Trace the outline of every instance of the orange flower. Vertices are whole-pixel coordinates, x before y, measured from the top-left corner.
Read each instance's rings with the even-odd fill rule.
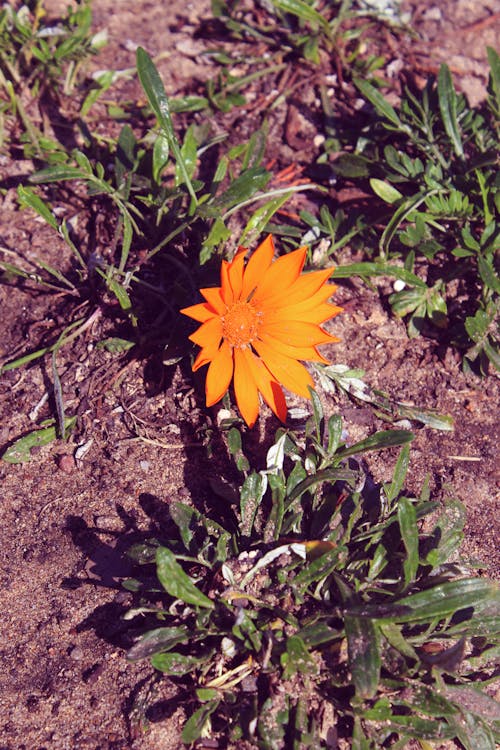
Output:
[[[259,246],[245,265],[246,248],[239,248],[232,262],[223,261],[221,269],[221,287],[200,289],[205,302],[182,309],[182,313],[202,324],[189,338],[201,348],[193,365],[193,371],[209,363],[206,380],[206,405],[211,406],[223,397],[234,378],[234,390],[239,411],[249,428],[255,423],[259,410],[259,393],[280,420],[286,421],[287,409],[281,385],[300,396],[310,398],[308,387],[314,385],[311,375],[298,360],[328,362],[317,350],[317,345],[339,341],[323,330],[319,325],[340,312],[342,308],[326,303],[336,287],[326,283],[333,269],[315,271],[301,276],[307,250],[304,246],[274,261],[274,242],[270,234]]]

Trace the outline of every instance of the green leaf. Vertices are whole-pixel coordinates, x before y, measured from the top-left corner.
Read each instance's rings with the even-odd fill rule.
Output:
[[[23,463],[28,462],[32,459],[31,452],[32,449],[47,445],[56,440],[58,436],[57,431],[57,427],[54,420],[50,420],[52,424],[42,429],[33,431],[15,441],[2,455],[1,459],[9,463]],[[75,425],[77,417],[65,417],[64,424],[65,435]]]
[[[121,309],[125,311],[131,310],[132,304],[130,297],[126,289],[114,278],[107,279],[107,285],[109,289],[115,296],[120,305]]]
[[[160,547],[156,552],[157,574],[160,582],[166,591],[173,597],[181,600],[188,604],[212,609],[215,603],[202,593],[195,585],[176,560],[174,554],[168,549],[164,547]]]
[[[466,515],[465,507],[458,499],[450,499],[446,501],[445,507],[434,528],[426,545],[428,550],[430,543],[432,547],[427,553],[425,559],[426,564],[436,567],[448,561],[458,549],[463,539],[463,531]]]
[[[28,187],[20,185],[17,190],[21,205],[24,206],[28,206],[33,209],[54,229],[58,232],[59,225],[55,217],[47,204]]]
[[[240,513],[241,515],[240,528],[242,536],[250,536],[252,531],[257,511],[261,503],[268,486],[267,476],[253,471],[245,480],[240,492]]]
[[[448,617],[461,610],[476,608],[490,602],[496,606],[500,606],[500,593],[498,583],[484,579],[471,578],[444,583],[418,593],[407,596],[395,602],[391,605],[370,605],[355,607],[348,610],[348,614],[355,616],[364,617],[391,622],[431,621],[437,619]]]
[[[442,64],[438,74],[437,90],[438,92],[439,106],[445,130],[453,146],[456,155],[461,158],[464,156],[463,146],[461,138],[459,125],[457,117],[457,96],[454,88],[450,70],[446,64]]]
[[[169,141],[167,137],[164,133],[159,133],[155,140],[153,147],[152,164],[152,173],[154,181],[159,185],[163,169],[167,166],[169,153]]]
[[[479,273],[484,284],[490,289],[500,295],[500,279],[493,265],[493,261],[491,257],[478,256],[478,267]]]
[[[30,182],[37,184],[39,183],[56,182],[67,180],[85,180],[88,176],[80,168],[76,167],[60,165],[59,165],[43,169],[30,176]]]
[[[293,191],[289,191],[284,194],[267,201],[264,205],[258,208],[252,215],[248,221],[240,238],[240,244],[243,244],[249,235],[258,235],[264,232],[268,223],[274,215],[289,199],[293,195]]]
[[[287,637],[286,646],[286,650],[280,657],[281,666],[283,667],[283,679],[287,680],[297,674],[305,674],[314,675],[318,673],[318,666],[316,662],[309,652],[302,638],[297,635]]]
[[[97,342],[96,347],[98,349],[104,349],[109,352],[115,354],[124,352],[129,350],[135,346],[135,342],[121,338],[117,337],[111,337]]]
[[[419,538],[416,512],[414,504],[407,498],[402,497],[398,504],[397,513],[401,534],[406,551],[406,557],[403,564],[404,570],[405,586],[408,587],[415,579],[419,563]]]
[[[373,178],[370,181],[370,185],[372,189],[376,194],[379,197],[385,202],[391,204],[395,203],[403,198],[403,194],[389,183],[379,179]]]
[[[388,430],[378,432],[362,441],[355,444],[348,448],[341,450],[336,454],[336,458],[342,458],[373,450],[379,450],[406,444],[412,441],[415,436],[410,430]]]
[[[271,176],[269,172],[264,168],[259,166],[255,166],[250,168],[237,177],[222,194],[215,199],[214,205],[227,210],[237,205],[241,204],[253,196],[258,191],[264,188],[267,184]]]
[[[294,15],[303,21],[308,22],[315,26],[319,26],[329,36],[331,31],[328,21],[310,5],[302,0],[272,0],[274,6],[287,13],[293,14]]]
[[[377,691],[380,676],[381,662],[379,629],[373,620],[354,617],[348,615],[344,617],[344,622],[348,645],[349,665],[357,696],[363,699],[368,699],[373,697]]]
[[[349,278],[352,276],[359,276],[363,278],[368,278],[372,276],[388,276],[400,279],[412,285],[427,288],[425,282],[417,276],[404,268],[389,265],[384,262],[360,262],[336,267],[332,274],[332,278]]]
[[[189,633],[185,627],[162,627],[147,632],[127,651],[127,661],[135,661],[149,657],[154,654],[169,650],[180,643],[186,643],[189,639]]]
[[[207,660],[208,656],[205,658],[197,658],[189,655],[185,655],[175,652],[157,653],[151,657],[151,663],[154,668],[169,675],[178,677],[189,673],[193,671]]]
[[[198,710],[193,713],[184,726],[182,733],[182,741],[187,744],[190,744],[194,742],[201,736],[206,725],[212,715],[219,705],[221,699],[217,698],[202,705]]]
[[[406,478],[409,464],[409,446],[407,443],[401,450],[395,467],[391,484],[385,486],[385,493],[389,502],[391,502],[398,496],[402,489]]]
[[[401,121],[395,110],[377,89],[369,82],[358,78],[354,78],[354,83],[364,97],[375,107],[376,111],[399,129],[406,131],[406,128]]]
[[[491,47],[487,47],[487,54],[490,67],[490,73],[488,87],[489,94],[495,104],[497,114],[500,114],[500,57],[497,51]]]
[[[152,109],[156,116],[159,124],[168,140],[169,146],[175,158],[176,166],[191,197],[193,205],[197,206],[197,199],[175,133],[170,113],[169,102],[160,76],[150,56],[142,47],[138,47],[136,54],[136,60],[138,76]]]

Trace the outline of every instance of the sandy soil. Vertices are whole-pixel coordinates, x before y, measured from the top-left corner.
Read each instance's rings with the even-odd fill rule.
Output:
[[[131,570],[124,553],[130,543],[157,530],[169,501],[190,498],[202,504],[212,501],[204,479],[210,467],[198,434],[202,401],[185,365],[163,369],[160,351],[128,363],[94,346],[94,342],[113,332],[109,319],[99,319],[91,330],[59,356],[67,412],[79,415],[78,426],[67,443],[57,442],[35,450],[29,463],[13,465],[1,462],[0,550],[1,564],[0,602],[3,614],[0,686],[0,750],[172,750],[181,747],[179,735],[184,713],[174,685],[165,680],[156,688],[146,733],[134,723],[134,703],[145,696],[152,672],[148,664],[129,665],[123,656],[133,637],[122,617],[132,599],[119,583]],[[367,382],[398,399],[452,415],[458,428],[447,433],[418,428],[407,485],[416,492],[429,472],[432,494],[438,499],[453,495],[466,503],[468,518],[462,558],[478,562],[478,572],[499,575],[500,559],[495,537],[500,479],[497,462],[499,382],[492,376],[483,380],[463,375],[456,353],[429,338],[407,339],[404,323],[391,318],[384,300],[390,288],[380,287],[381,296],[356,281],[339,283],[338,302],[347,309],[331,326],[344,342],[331,349],[332,360],[365,369]],[[167,13],[162,3],[101,0],[94,3],[94,26],[109,29],[109,45],[92,67],[125,69],[134,66],[134,45],[141,44],[153,55],[166,53],[158,64],[170,95],[196,91],[213,70],[201,52],[209,42],[199,34],[200,22],[210,16],[209,0],[171,1]],[[400,60],[423,80],[443,60],[448,61],[459,84],[475,103],[484,96],[487,73],[485,45],[498,46],[498,7],[494,0],[407,3],[419,33],[419,39],[389,37],[386,53],[388,61]],[[43,345],[66,321],[64,300],[15,285],[0,286],[3,325],[0,355],[6,360]],[[2,450],[53,413],[50,360],[4,374],[0,382],[0,446]],[[31,163],[5,155],[0,166],[1,192],[0,244],[25,256],[68,262],[67,251],[53,232],[28,213],[18,211],[15,199],[15,180],[32,169]],[[314,156],[313,135],[300,120],[289,126],[296,114],[284,104],[272,117],[269,150],[282,166]],[[329,395],[326,408],[342,413],[351,440],[361,439],[384,425],[369,410]],[[395,455],[370,457],[369,469],[377,481],[389,479]],[[142,94],[135,80],[125,80],[112,90],[115,97],[139,101]],[[238,132],[256,127],[262,114],[242,111],[230,116]],[[72,209],[83,224],[86,207],[84,202]],[[67,2],[46,3],[55,15]],[[333,189],[329,198],[334,206],[342,199]],[[106,122],[95,122],[95,128],[106,129]]]

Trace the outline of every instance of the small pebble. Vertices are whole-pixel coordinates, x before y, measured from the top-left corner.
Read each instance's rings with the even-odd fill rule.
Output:
[[[84,652],[83,651],[80,647],[77,646],[72,648],[69,654],[70,658],[75,661],[80,661],[82,660],[84,656]]]
[[[58,469],[67,474],[69,474],[73,472],[75,468],[75,461],[72,455],[68,454],[64,454],[58,457],[57,463]]]

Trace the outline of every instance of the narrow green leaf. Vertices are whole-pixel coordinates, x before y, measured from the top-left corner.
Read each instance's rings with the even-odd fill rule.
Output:
[[[407,473],[409,464],[409,446],[407,443],[401,450],[395,467],[392,481],[390,485],[386,485],[385,489],[385,493],[389,502],[392,502],[399,494],[403,488]]]
[[[59,225],[55,217],[47,204],[27,186],[20,185],[17,190],[21,205],[30,207],[36,211],[52,228],[58,231]]]
[[[489,93],[495,104],[497,114],[500,114],[500,57],[497,51],[491,47],[487,47],[487,54],[490,67],[490,72],[488,88]]]
[[[148,658],[154,654],[169,650],[180,643],[186,643],[189,639],[190,635],[185,627],[162,627],[147,632],[127,651],[127,661],[137,661],[141,659]]]
[[[349,665],[357,696],[363,699],[373,698],[377,690],[380,676],[381,662],[379,629],[373,620],[354,617],[347,615],[344,619],[345,628],[348,644]]]
[[[158,185],[160,182],[162,173],[168,162],[169,154],[169,141],[166,135],[161,131],[156,138],[153,147],[152,165],[153,179]]]
[[[500,592],[498,583],[485,579],[471,578],[444,583],[418,593],[407,596],[387,606],[371,605],[354,607],[348,610],[347,614],[355,616],[400,623],[416,621],[429,621],[450,616],[460,610],[478,608],[489,602],[496,607],[500,606]]]
[[[164,547],[160,547],[156,552],[157,574],[160,582],[164,588],[170,595],[187,603],[193,605],[212,609],[215,603],[202,593],[195,585],[177,562],[173,553],[168,549]]]
[[[330,35],[330,27],[328,21],[310,5],[302,0],[272,0],[274,6],[287,13],[294,15],[303,21],[309,22],[315,26],[319,26],[328,35]]]
[[[375,107],[376,111],[399,129],[405,130],[402,122],[394,109],[378,90],[369,82],[355,77],[354,83],[364,97]]]
[[[59,165],[40,170],[32,175],[30,177],[30,182],[37,184],[51,182],[57,182],[67,180],[75,180],[80,179],[85,180],[88,176],[80,168],[76,167],[61,165]]]
[[[461,138],[459,125],[457,117],[457,96],[453,84],[452,76],[448,67],[446,64],[442,64],[438,74],[437,90],[438,92],[439,106],[444,126],[447,134],[451,141],[456,155],[461,158],[464,156],[463,146]]]
[[[352,276],[358,276],[365,278],[383,276],[393,277],[404,281],[412,285],[427,288],[425,282],[417,276],[404,268],[389,265],[384,262],[360,262],[336,267],[332,274],[332,278],[349,278]]]
[[[406,557],[403,564],[405,581],[405,586],[408,587],[415,579],[419,563],[419,551],[418,547],[419,541],[416,512],[414,504],[407,498],[404,497],[399,500],[397,512],[398,520],[403,541],[406,551]]]
[[[33,431],[15,441],[2,455],[1,459],[9,463],[23,463],[28,462],[32,459],[31,450],[34,448],[45,446],[56,440],[58,436],[55,423],[42,429]],[[64,426],[66,434],[76,423],[76,417],[65,417]]]
[[[114,278],[110,278],[107,282],[108,287],[110,291],[114,294],[116,298],[119,303],[122,310],[127,311],[132,308],[132,303],[129,295],[125,288]]]
[[[388,430],[378,432],[362,441],[340,451],[336,454],[336,458],[342,458],[373,450],[379,450],[391,447],[395,447],[401,445],[411,442],[415,436],[410,430]]]
[[[250,536],[251,534],[256,514],[262,500],[267,489],[267,476],[253,471],[245,480],[240,492],[240,512],[241,516],[240,529],[243,536]]]
[[[293,191],[289,191],[268,201],[254,212],[248,221],[240,238],[240,244],[243,244],[249,235],[258,235],[264,232],[268,223],[274,215],[289,199],[293,195]]]
[[[167,137],[170,149],[174,155],[176,163],[185,185],[191,197],[193,205],[197,205],[197,198],[176,137],[171,117],[168,99],[160,76],[151,58],[143,48],[139,47],[136,53],[136,61],[138,76],[147,97],[150,105],[158,120],[160,126]]]

